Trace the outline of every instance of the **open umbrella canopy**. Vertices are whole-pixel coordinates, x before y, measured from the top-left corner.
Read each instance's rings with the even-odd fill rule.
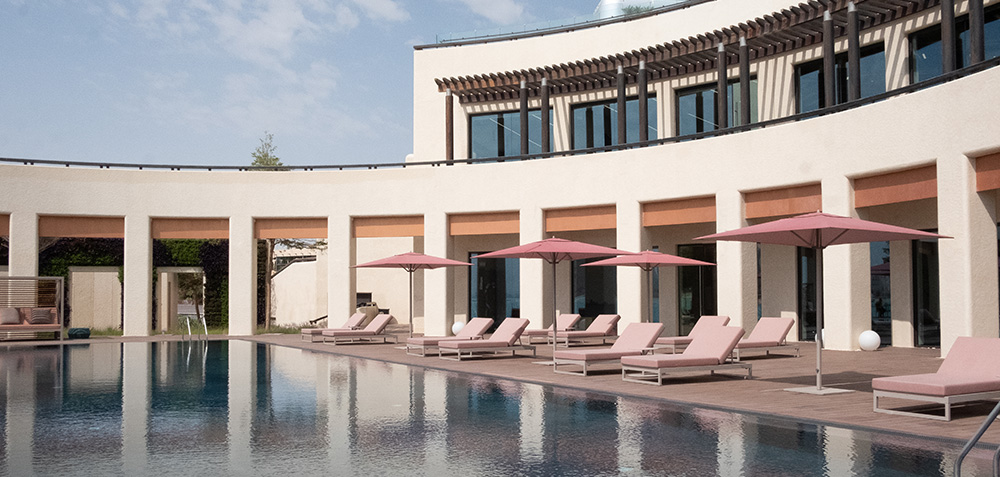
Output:
[[[715,264],[708,262],[701,261],[648,250],[643,252],[627,255],[619,256],[585,264],[584,266],[633,266],[638,267],[645,271],[651,271],[653,268],[663,266],[714,266]]]
[[[574,260],[605,257],[619,255],[629,255],[633,253],[607,247],[552,237],[547,239],[479,255],[477,258],[531,258],[542,259],[549,263],[557,263],[564,260]]]
[[[354,266],[354,268],[401,268],[411,272],[420,269],[432,269],[450,266],[470,266],[471,263],[464,262],[412,252],[408,252],[377,260],[360,264]]]
[[[801,215],[696,238],[730,241],[754,242],[797,246],[820,249],[831,245],[928,238],[951,238],[938,234],[848,217],[831,214],[816,212]]]

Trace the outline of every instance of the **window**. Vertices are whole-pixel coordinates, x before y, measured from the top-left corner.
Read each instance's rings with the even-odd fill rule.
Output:
[[[582,315],[588,326],[592,318],[602,314],[617,314],[617,267],[582,267],[583,264],[594,262],[600,259],[572,260],[573,312]]]
[[[717,274],[716,267],[698,266],[677,266],[678,281],[679,335],[687,336],[701,315],[717,315]],[[711,244],[678,245],[677,256],[716,263],[716,244]]]
[[[941,28],[940,24],[912,33],[909,37],[910,76],[911,84],[942,75],[942,63]],[[985,9],[984,46],[984,58],[989,59],[1000,56],[1000,5],[995,5]],[[969,19],[967,14],[956,18],[956,67],[961,68],[969,65],[971,53],[969,47]]]
[[[509,111],[505,112],[471,115],[469,131],[469,157],[473,159],[514,156],[520,155],[520,111]],[[541,153],[541,109],[528,110],[529,124],[529,154]],[[549,122],[549,141],[553,145],[552,111],[550,107]]]
[[[478,255],[486,252],[471,252],[468,257],[471,263],[469,278],[469,317],[485,317],[494,319],[493,330],[507,317],[519,317],[519,259],[479,259]]]
[[[796,66],[795,75],[796,80],[797,112],[802,113],[826,107],[825,100],[824,85],[823,58],[816,60]],[[865,98],[885,92],[885,54],[883,42],[860,48],[861,97]],[[848,55],[846,51],[835,55],[835,65],[834,69],[835,79],[834,84],[836,104],[840,104],[848,101]]]
[[[811,248],[797,247],[797,278],[798,286],[797,295],[799,322],[799,335],[801,341],[815,340],[816,330],[817,290],[816,285],[817,273],[816,250]]]
[[[597,103],[572,106],[573,149],[582,149],[615,145],[618,141],[618,115],[616,99]],[[639,142],[639,108],[638,97],[626,100],[626,143]],[[649,95],[647,101],[648,139],[653,140],[658,138],[658,134],[656,114],[656,95]]]
[[[892,342],[891,328],[891,312],[890,247],[889,242],[872,242],[870,248],[871,308],[872,316],[871,329],[880,335],[882,344],[888,344]]]
[[[711,83],[677,91],[677,112],[676,116],[677,134],[680,136],[715,130],[717,125],[715,112],[716,102],[716,85]],[[728,81],[727,92],[727,112],[728,124],[734,126],[741,125],[741,88],[738,78]],[[751,124],[758,121],[757,102],[757,77],[751,77],[750,84],[750,99]]]
[[[920,347],[933,347],[940,346],[940,313],[939,260],[937,239],[912,240],[913,316],[914,332],[914,345]]]

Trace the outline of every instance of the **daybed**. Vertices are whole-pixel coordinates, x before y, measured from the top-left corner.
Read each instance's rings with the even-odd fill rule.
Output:
[[[687,336],[682,336],[662,337],[657,339],[654,347],[659,348],[669,348],[672,353],[676,353],[678,349],[682,349],[688,345],[700,333],[709,328],[726,326],[731,319],[727,316],[718,316],[706,315],[699,318]]]
[[[379,340],[386,342],[391,338],[395,343],[395,336],[386,334],[385,332],[387,325],[395,318],[387,314],[378,314],[364,329],[358,330],[326,330],[322,332],[323,342],[335,344],[361,342],[372,342]]]
[[[1000,399],[1000,372],[996,366],[1000,361],[1000,338],[958,337],[936,373],[874,378],[872,382],[873,394],[873,410],[876,412],[951,421],[951,408],[953,404],[975,401]],[[879,408],[879,399],[886,397],[944,404],[944,416],[908,411]]]
[[[412,337],[407,339],[406,348],[406,353],[415,356],[426,356],[427,350],[437,350],[440,342],[479,340],[483,338],[483,334],[492,326],[494,320],[490,318],[484,318],[478,317],[470,320],[456,335],[448,337]],[[413,351],[410,350],[419,350],[419,352]]]
[[[52,332],[60,339],[64,338],[63,327],[58,318],[56,307],[39,307],[24,306],[20,307],[8,307],[0,308],[0,333],[4,333],[2,337],[10,337],[11,334],[24,333]]]
[[[478,340],[448,341],[439,343],[438,347],[439,355],[442,359],[460,360],[464,357],[467,358],[477,356],[477,353],[490,353],[495,354],[510,351],[514,357],[518,350],[530,350],[535,356],[535,347],[531,345],[521,345],[517,344],[521,334],[528,325],[529,320],[518,318],[505,318],[495,332],[488,339]]]
[[[662,385],[664,375],[675,372],[710,371],[712,375],[718,370],[743,369],[747,370],[747,378],[752,377],[752,369],[750,364],[741,362],[728,362],[727,359],[738,341],[744,335],[744,329],[735,327],[712,328],[710,333],[699,333],[681,354],[630,356],[622,357],[622,379],[626,381]]]
[[[794,319],[786,317],[761,317],[748,337],[740,340],[734,348],[733,356],[735,361],[740,361],[741,352],[752,351],[764,351],[766,356],[772,351],[795,350],[795,357],[799,356],[799,344],[789,344],[786,340],[787,335],[794,323]]]
[[[588,375],[588,366],[600,363],[606,363],[610,362],[619,363],[621,358],[625,356],[641,355],[652,351],[651,347],[663,329],[663,325],[659,323],[633,323],[628,325],[610,348],[600,349],[574,350],[559,350],[555,352],[553,370],[558,373]],[[559,370],[560,365],[582,366],[582,372]]]
[[[355,330],[360,328],[365,320],[367,315],[365,313],[357,312],[350,317],[341,327],[337,328],[332,327],[328,328],[305,328],[301,330],[301,339],[305,339],[308,338],[311,342],[315,342],[314,337],[321,336],[324,331],[337,330]]]

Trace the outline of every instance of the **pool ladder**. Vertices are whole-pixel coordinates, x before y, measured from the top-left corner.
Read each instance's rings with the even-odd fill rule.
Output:
[[[196,336],[201,340],[201,334],[195,335],[192,334],[191,323],[192,319],[189,315],[185,315],[185,320],[187,327],[188,334],[187,337],[189,338],[193,338]],[[207,325],[204,315],[202,315],[195,319],[200,321],[203,326],[205,340],[208,336]],[[182,335],[182,340],[184,337]]]
[[[999,401],[992,411],[976,433],[966,444],[956,460],[954,468],[954,477],[961,477],[961,466],[964,459],[967,455],[978,442],[982,436],[990,426],[997,418],[1000,413],[1000,403]],[[1000,448],[999,446],[993,457],[993,473],[994,477],[1000,476]]]

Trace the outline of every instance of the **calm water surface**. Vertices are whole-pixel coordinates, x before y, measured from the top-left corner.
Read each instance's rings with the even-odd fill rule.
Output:
[[[34,349],[0,348],[0,475],[434,475],[674,475],[678,476],[949,475],[960,446],[954,443],[856,431],[521,383],[462,375],[240,341],[182,343],[107,343]],[[976,451],[966,464],[963,475],[990,475],[989,451]]]

